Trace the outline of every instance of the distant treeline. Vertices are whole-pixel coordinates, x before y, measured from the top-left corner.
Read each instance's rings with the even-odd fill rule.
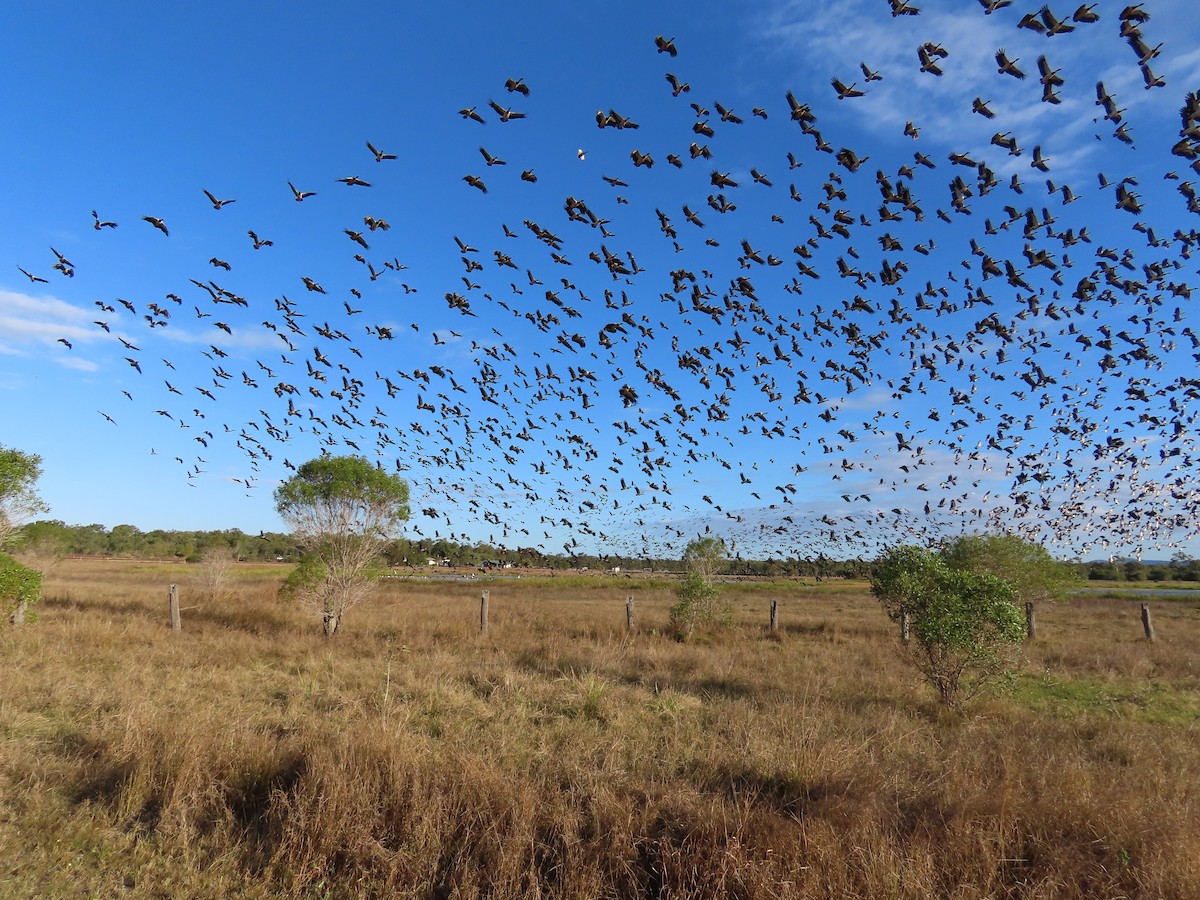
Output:
[[[100,524],[68,525],[58,520],[38,520],[23,528],[23,543],[42,552],[79,556],[179,559],[197,563],[210,551],[227,551],[244,561],[293,561],[299,557],[299,550],[291,535],[271,532],[246,533],[238,529],[207,531],[140,530],[137,526],[123,524],[108,528]],[[415,541],[401,538],[388,543],[383,555],[389,566],[421,568],[439,565],[488,568],[497,567],[610,570],[618,568],[624,573],[675,571],[680,567],[678,560],[633,558],[617,555],[547,555],[534,548],[499,548],[483,543],[466,545],[440,539]],[[858,577],[866,575],[869,565],[857,560],[793,559],[731,560],[726,572],[733,575],[828,577]]]
[[[60,553],[71,556],[125,557],[148,558],[178,558],[198,562],[209,550],[224,549],[241,559],[265,561],[292,557],[295,553],[295,543],[289,535],[261,532],[257,535],[247,534],[237,529],[214,531],[143,531],[133,525],[121,524],[110,529],[100,524],[68,525],[59,520],[39,520],[23,526],[20,541],[25,546],[45,554]]]
[[[1080,563],[1079,568],[1083,576],[1090,580],[1106,580],[1136,582],[1187,581],[1200,581],[1200,561],[1193,559],[1185,554],[1178,554],[1169,561],[1149,561],[1129,560],[1097,561]]]
[[[57,520],[39,520],[24,527],[23,542],[51,553],[105,557],[176,558],[198,563],[209,551],[224,549],[245,561],[295,561],[300,554],[296,544],[289,534],[269,532],[249,534],[237,529],[209,531],[143,531],[132,525],[69,525]],[[421,568],[442,564],[464,567],[500,567],[609,570],[619,568],[623,574],[675,571],[680,568],[679,560],[634,558],[617,555],[547,555],[534,548],[503,549],[482,543],[468,545],[440,539],[415,541],[401,538],[389,543],[383,555],[389,566]],[[1200,581],[1200,562],[1178,553],[1171,561],[1116,560],[1077,563],[1080,574],[1088,580],[1143,581]],[[759,560],[732,559],[726,570],[730,575],[826,578],[830,577],[867,577],[871,561],[783,558]]]

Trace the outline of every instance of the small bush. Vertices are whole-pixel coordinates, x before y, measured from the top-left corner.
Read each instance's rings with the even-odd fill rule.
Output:
[[[871,589],[893,621],[909,616],[912,639],[905,647],[907,657],[937,691],[941,702],[950,708],[975,695],[990,684],[1010,676],[1024,631],[1023,614],[1016,604],[1017,592],[1011,583],[995,576],[951,569],[943,558],[919,547],[905,546],[891,549],[876,563]]]
[[[21,624],[25,619],[28,609],[40,599],[42,579],[41,573],[18,562],[7,554],[0,554],[0,609],[10,624]]]
[[[319,592],[327,576],[327,568],[316,556],[305,555],[287,576],[280,590],[279,597],[287,602],[300,602],[308,599]]]
[[[213,545],[204,550],[195,579],[210,603],[225,599],[229,593],[229,585],[232,568],[237,558],[236,552],[226,545]]]
[[[699,572],[691,571],[676,589],[677,602],[671,607],[669,614],[670,627],[677,637],[685,640],[691,637],[697,625],[706,624],[730,624],[732,612],[728,605],[719,603],[720,590]]]

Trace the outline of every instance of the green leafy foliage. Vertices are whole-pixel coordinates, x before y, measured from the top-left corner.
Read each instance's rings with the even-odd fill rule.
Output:
[[[42,576],[38,571],[21,564],[6,554],[0,553],[0,612],[6,621],[18,623],[24,619],[27,610],[40,599],[41,593]]]
[[[316,590],[324,583],[328,573],[326,567],[316,555],[306,555],[289,573],[280,589],[280,597],[285,600],[292,601],[298,600],[303,594]]]
[[[698,573],[707,580],[723,571],[728,562],[728,551],[723,538],[710,536],[692,539],[686,546],[681,559],[687,571]]]
[[[35,515],[49,509],[36,492],[35,486],[42,473],[40,456],[0,445],[0,549],[7,545],[16,529]]]
[[[912,639],[903,647],[906,656],[936,690],[943,705],[954,706],[1011,673],[1017,651],[1024,633],[1024,616],[1017,604],[1018,592],[1011,583],[994,575],[952,568],[945,557],[916,546],[900,546],[887,551],[877,562],[872,578],[872,591],[894,622],[907,615]]]
[[[733,613],[729,604],[722,604],[720,588],[697,571],[690,571],[676,589],[676,601],[668,614],[671,630],[679,637],[687,641],[698,625],[727,625],[732,623]]]
[[[723,538],[705,537],[692,540],[685,549],[682,560],[686,573],[685,578],[676,588],[677,600],[669,612],[669,624],[676,635],[685,640],[691,636],[697,626],[702,624],[727,623],[731,620],[731,612],[727,604],[720,604],[720,588],[712,582],[713,577],[722,570],[727,562],[727,551]]]
[[[940,555],[951,568],[994,575],[1011,583],[1021,601],[1036,602],[1062,600],[1080,584],[1080,578],[1072,567],[1054,559],[1044,547],[1015,535],[980,535],[960,536],[943,546]]]
[[[322,456],[302,464],[295,475],[276,489],[274,496],[278,513],[292,528],[308,535],[357,534],[383,538],[392,536],[397,526],[409,517],[409,486],[403,479],[374,466],[361,456]]]

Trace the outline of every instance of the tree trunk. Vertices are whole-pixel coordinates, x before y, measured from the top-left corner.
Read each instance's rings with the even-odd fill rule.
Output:
[[[18,601],[17,605],[9,617],[9,624],[15,627],[23,625],[25,621],[27,606],[26,602]]]
[[[339,615],[331,611],[326,611],[323,618],[323,630],[326,638],[332,638],[338,627],[340,619]]]

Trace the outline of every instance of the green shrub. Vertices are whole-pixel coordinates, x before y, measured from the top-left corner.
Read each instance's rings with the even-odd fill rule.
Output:
[[[281,599],[293,602],[320,590],[327,577],[327,568],[319,558],[313,555],[305,555],[287,576],[280,590]]]
[[[677,637],[685,640],[690,638],[697,625],[704,624],[731,624],[732,612],[728,605],[719,603],[720,590],[699,572],[692,570],[676,588],[677,602],[670,608],[669,619],[670,627]]]
[[[942,703],[949,707],[973,696],[990,684],[1011,674],[1016,654],[1024,635],[1024,616],[1016,601],[1018,594],[1013,584],[993,575],[951,568],[943,557],[918,547],[904,546],[888,550],[877,563],[872,576],[872,591],[894,622],[907,614],[912,638],[903,648],[910,661],[936,690]]]
[[[0,611],[10,623],[19,624],[24,620],[28,609],[40,599],[42,576],[38,571],[21,564],[8,555],[0,553]]]

